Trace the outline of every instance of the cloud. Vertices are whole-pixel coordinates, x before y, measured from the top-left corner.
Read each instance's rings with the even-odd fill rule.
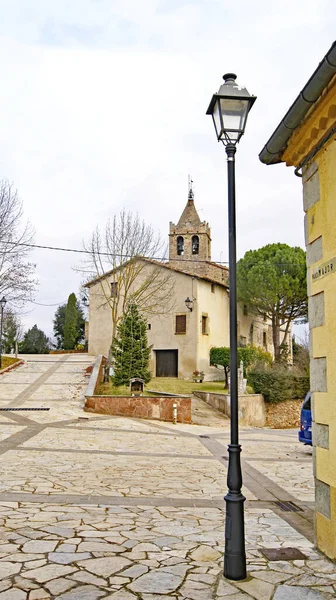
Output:
[[[201,216],[212,226],[213,258],[227,260],[226,162],[224,149],[217,144],[211,120],[205,113],[211,96],[220,86],[222,73],[234,70],[250,92],[258,95],[237,153],[237,224],[239,257],[247,250],[276,240],[303,246],[301,183],[286,166],[266,167],[259,162],[258,153],[333,41],[333,4],[328,0],[272,3],[261,0],[252,3],[246,0],[179,1],[175,0],[28,0],[11,0],[3,11],[0,26],[0,46],[2,85],[0,109],[2,115],[0,156],[1,174],[15,183],[24,202],[25,213],[35,225],[37,243],[78,248],[98,222],[102,224],[123,206],[137,212],[164,235],[168,234],[169,221],[177,222],[186,201],[188,172],[195,180],[195,200]],[[37,272],[40,283],[38,301],[65,301],[70,292],[77,291],[80,277],[71,269],[78,262],[76,256],[35,250],[33,258],[38,264]],[[54,308],[36,308],[24,318],[28,326],[36,323],[49,334]]]

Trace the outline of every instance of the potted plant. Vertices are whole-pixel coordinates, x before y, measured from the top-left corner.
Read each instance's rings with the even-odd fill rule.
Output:
[[[194,371],[193,372],[193,381],[196,382],[202,383],[204,378],[204,373],[205,372],[196,370]]]
[[[193,380],[194,382],[198,382],[199,371],[198,370],[194,370],[196,371],[193,371]]]

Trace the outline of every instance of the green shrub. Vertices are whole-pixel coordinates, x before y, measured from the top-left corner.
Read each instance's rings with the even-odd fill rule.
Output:
[[[237,348],[237,353],[238,367],[241,360],[243,361],[244,369],[244,374],[245,378],[249,368],[257,364],[270,365],[272,364],[272,357],[270,353],[265,351],[260,347],[250,345]],[[210,349],[210,364],[217,367],[221,365],[224,369],[226,388],[228,385],[228,375],[230,371],[230,347],[214,347]]]
[[[303,376],[293,375],[292,398],[295,399],[303,399],[306,395],[310,388],[310,377],[308,376]]]
[[[278,402],[290,399],[303,399],[308,391],[310,386],[309,377],[296,375],[286,369],[276,368],[269,369],[255,368],[248,373],[248,383],[254,388],[255,392],[263,395],[266,402]]]

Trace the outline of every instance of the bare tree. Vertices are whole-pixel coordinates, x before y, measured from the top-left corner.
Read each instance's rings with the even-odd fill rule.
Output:
[[[1,179],[0,184],[0,296],[4,295],[11,305],[20,308],[26,302],[32,299],[38,281],[34,277],[34,273],[36,265],[27,261],[27,256],[29,252],[29,247],[24,245],[33,243],[34,230],[28,221],[25,225],[22,222],[23,212],[22,207],[22,203],[19,198],[16,191],[9,182]]]
[[[136,303],[142,314],[165,314],[171,311],[173,296],[172,292],[174,281],[171,270],[163,267],[165,249],[160,236],[155,234],[152,228],[137,216],[123,209],[119,215],[114,216],[106,225],[103,234],[98,226],[93,233],[88,243],[84,243],[84,248],[88,253],[89,257],[80,270],[86,272],[86,278],[94,273],[96,281],[100,283],[102,301],[101,306],[109,306],[111,310],[112,330],[112,339],[116,336],[117,326],[119,321],[125,313],[129,302]],[[111,285],[106,283],[107,275],[114,286],[113,294],[111,292]]]

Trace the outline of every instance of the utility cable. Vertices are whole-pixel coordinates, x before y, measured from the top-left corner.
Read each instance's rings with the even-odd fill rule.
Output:
[[[19,246],[57,251],[88,254],[92,256],[93,252],[86,250],[75,249],[71,248],[57,247],[33,244],[10,242],[6,242],[7,243]],[[173,262],[212,263],[218,265],[227,265],[230,263],[226,261],[213,261],[204,259],[202,260],[194,257],[189,259],[185,258],[176,257],[169,262]],[[127,254],[96,251],[93,253],[99,256],[107,256],[113,258],[121,258],[129,259],[136,258],[136,256]],[[287,267],[306,267],[306,264],[294,263],[275,263],[271,262],[272,266]],[[154,256],[153,257],[139,256],[139,258],[144,258],[149,260],[166,261],[170,260],[167,256],[162,257]],[[250,263],[250,267],[261,262]],[[271,261],[264,261],[269,263]]]

